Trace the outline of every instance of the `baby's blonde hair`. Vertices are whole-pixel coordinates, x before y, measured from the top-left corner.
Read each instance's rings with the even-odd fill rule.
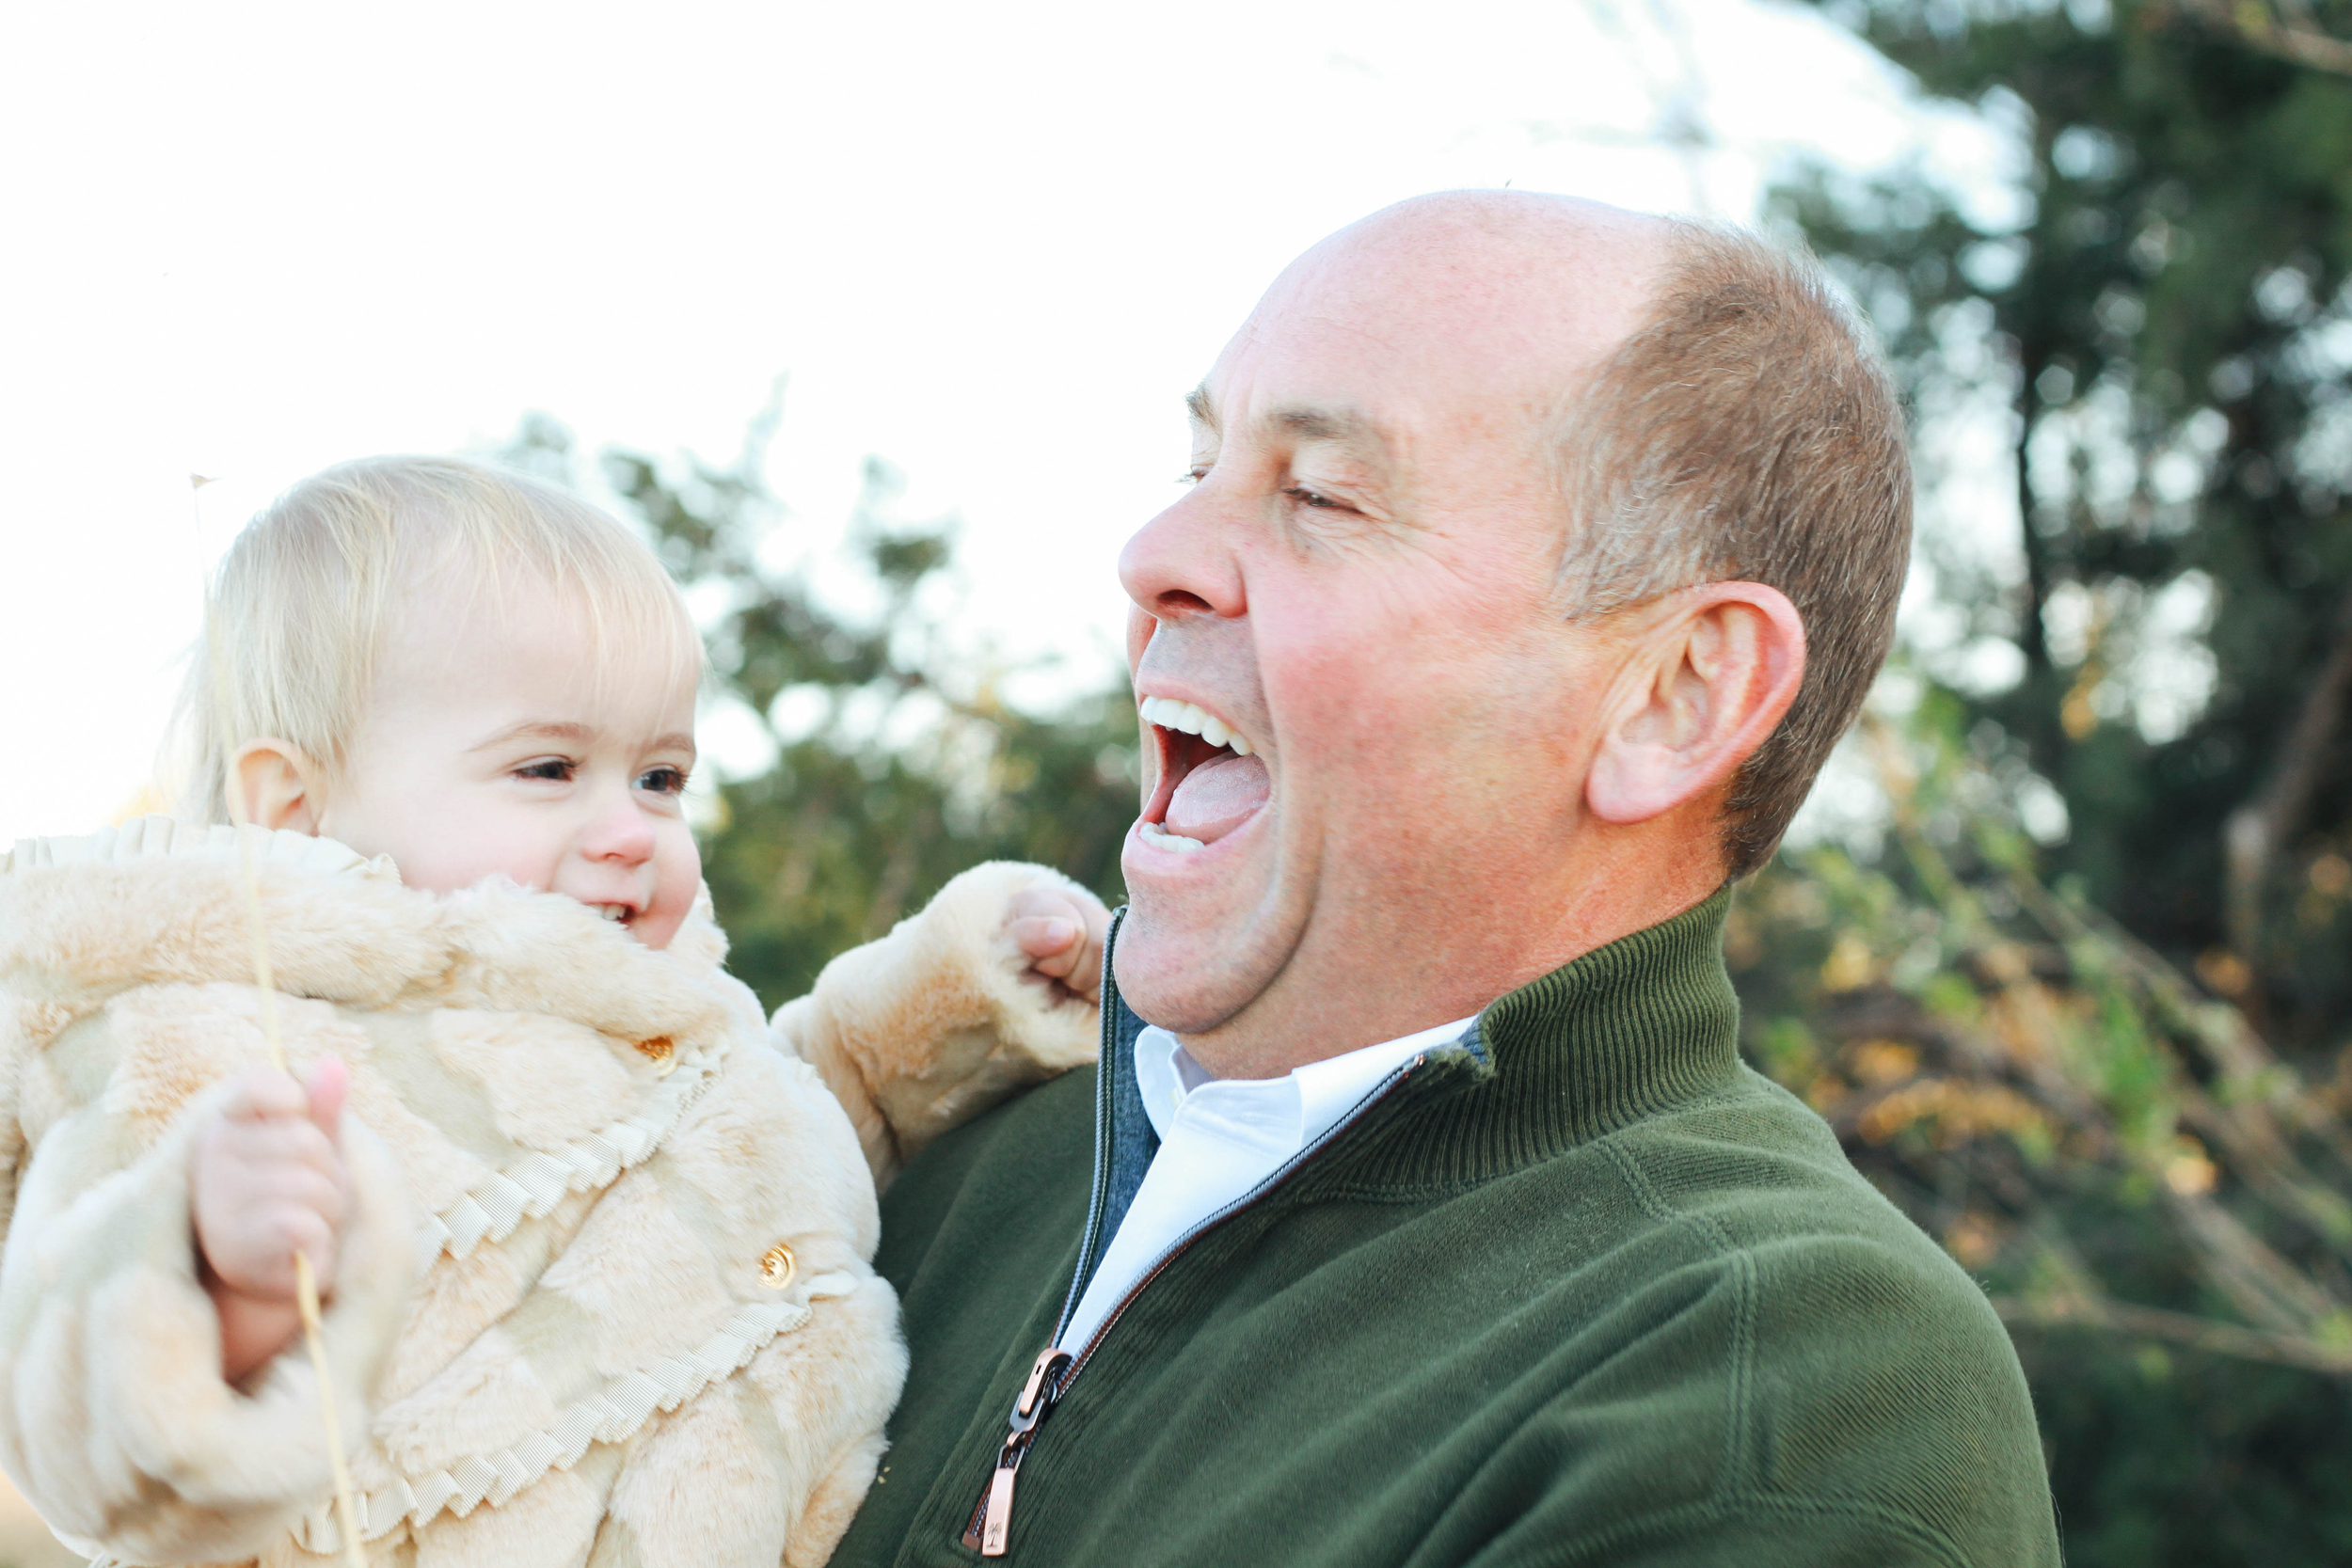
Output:
[[[507,575],[546,583],[587,609],[599,669],[624,648],[638,662],[699,676],[703,657],[699,637],[676,587],[645,544],[615,518],[556,485],[474,462],[439,456],[387,456],[340,464],[296,484],[246,526],[217,572],[174,725],[181,813],[204,821],[226,821],[227,763],[240,747],[262,736],[290,741],[333,774],[341,770],[367,701],[389,614],[426,577],[457,568],[477,596],[492,596]]]

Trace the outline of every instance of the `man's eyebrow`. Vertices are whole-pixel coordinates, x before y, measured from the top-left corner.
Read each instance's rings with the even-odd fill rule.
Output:
[[[1195,388],[1185,395],[1184,403],[1192,420],[1212,430],[1218,428],[1214,404],[1204,384]]]
[[[1272,422],[1302,440],[1378,444],[1368,423],[1357,416],[1348,413],[1308,405],[1296,405],[1279,409],[1272,415]]]
[[[1276,408],[1269,417],[1269,421],[1299,442],[1327,443],[1353,448],[1367,457],[1384,457],[1389,446],[1377,425],[1354,410],[1311,404],[1295,404]]]

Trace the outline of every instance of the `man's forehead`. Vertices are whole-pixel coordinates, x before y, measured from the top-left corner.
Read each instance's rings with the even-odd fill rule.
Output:
[[[1391,208],[1327,238],[1293,263],[1268,291],[1193,400],[1195,417],[1218,429],[1246,403],[1251,417],[1290,419],[1301,409],[1327,420],[1351,420],[1362,435],[1369,413],[1359,384],[1419,386],[1447,399],[1489,391],[1516,400],[1534,388],[1559,388],[1602,362],[1645,315],[1674,230],[1665,221],[1569,198],[1486,191],[1423,198]],[[1341,432],[1300,425],[1298,434],[1335,436]]]

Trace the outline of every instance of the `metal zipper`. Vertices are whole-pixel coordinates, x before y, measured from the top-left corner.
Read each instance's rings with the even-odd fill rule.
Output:
[[[1362,1117],[1428,1058],[1421,1052],[1379,1081],[1342,1117],[1258,1184],[1210,1215],[1169,1244],[1111,1309],[1084,1348],[1074,1356],[1057,1344],[1072,1319],[1097,1240],[1095,1230],[1107,1183],[1106,1157],[1109,1096],[1106,1091],[1099,1101],[1095,1191],[1089,1205],[1088,1231],[1077,1270],[1055,1331],[1055,1340],[1037,1358],[1009,1418],[1009,1433],[985,1487],[959,1541],[987,1558],[1006,1556],[1015,1477],[1036,1440],[1041,1424],[1064,1396],[1129,1307],[1172,1261],[1206,1232],[1260,1200]]]

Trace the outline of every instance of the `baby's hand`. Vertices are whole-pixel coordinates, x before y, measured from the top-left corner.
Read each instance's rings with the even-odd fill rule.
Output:
[[[1051,987],[1057,996],[1074,996],[1091,1005],[1099,1003],[1102,953],[1108,927],[1108,913],[1100,901],[1086,892],[1061,887],[1032,888],[1016,895],[1009,904],[1006,925],[1019,948],[1030,960],[1026,974]]]
[[[283,1072],[257,1068],[244,1073],[197,1137],[192,1174],[193,1220],[206,1283],[222,1320],[224,1375],[238,1383],[291,1342],[299,1328],[294,1255],[308,1255],[322,1298],[329,1291],[336,1274],[338,1235],[348,1207],[349,1177],[336,1139],[349,1072],[338,1058],[326,1057],[314,1067],[307,1088]]]

